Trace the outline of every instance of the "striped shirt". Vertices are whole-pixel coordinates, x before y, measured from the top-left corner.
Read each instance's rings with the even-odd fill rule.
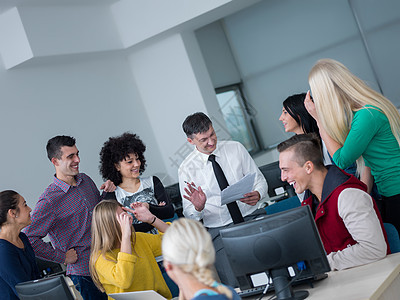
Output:
[[[59,263],[64,263],[65,259],[65,254],[69,249],[74,248],[77,253],[78,259],[76,263],[67,265],[67,274],[86,276],[90,276],[89,269],[89,264],[91,237],[91,228],[92,212],[94,207],[101,199],[99,191],[90,177],[83,173],[76,175],[76,186],[72,186],[59,179],[54,176],[54,181],[48,187],[40,197],[32,213],[32,224],[25,228],[24,230],[30,241],[37,257]],[[53,247],[41,239],[48,235]]]

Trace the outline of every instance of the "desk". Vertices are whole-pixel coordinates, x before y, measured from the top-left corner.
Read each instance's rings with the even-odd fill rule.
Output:
[[[400,253],[394,253],[379,261],[362,266],[340,271],[332,271],[328,273],[328,278],[314,283],[314,289],[306,285],[295,287],[294,290],[307,290],[310,294],[307,300],[336,300],[340,299],[347,300],[400,300]],[[273,293],[268,293],[263,299],[268,299]],[[251,297],[243,299],[257,299],[260,295],[257,297]]]

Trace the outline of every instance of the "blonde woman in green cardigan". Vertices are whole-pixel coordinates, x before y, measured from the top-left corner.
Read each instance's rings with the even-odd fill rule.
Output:
[[[370,187],[373,177],[383,201],[381,212],[383,221],[394,224],[399,231],[400,229],[400,114],[394,105],[386,98],[366,85],[363,81],[354,75],[341,63],[331,59],[321,59],[312,68],[309,75],[309,83],[314,99],[313,103],[308,92],[306,97],[305,105],[309,113],[316,119],[321,136],[335,164],[343,169],[356,160],[358,169],[362,175],[360,179]],[[363,161],[366,167],[364,172]]]
[[[137,219],[150,224],[157,228],[160,232],[164,232],[170,226],[156,217],[141,203],[135,203],[132,210],[124,208],[115,200],[104,200],[95,207],[93,212],[92,227],[92,244],[89,268],[94,282],[98,288],[108,294],[146,290],[153,290],[165,297],[171,300],[172,296],[170,291],[164,280],[155,258],[161,255],[161,235],[135,232],[132,226],[132,216],[124,210],[128,210],[134,214]]]

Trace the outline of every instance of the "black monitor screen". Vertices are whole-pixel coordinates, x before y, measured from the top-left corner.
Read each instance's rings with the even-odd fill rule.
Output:
[[[20,283],[16,285],[16,290],[20,299],[23,300],[49,300],[53,299],[60,300],[73,300],[74,298],[67,284],[63,275],[56,276],[27,282]]]
[[[282,298],[277,295],[279,299],[285,299],[288,293],[293,293],[290,285],[291,277],[288,268],[301,262],[301,269],[306,269],[308,273],[316,275],[330,271],[330,267],[311,212],[309,206],[303,206],[244,223],[238,224],[220,231],[221,237],[230,263],[235,276],[242,290],[256,287],[253,276],[267,272],[273,280],[275,291],[277,293],[282,289],[288,288],[290,289],[282,293]]]
[[[292,186],[286,182],[281,181],[281,171],[279,167],[279,161],[277,161],[272,163],[258,167],[264,176],[268,184],[268,194],[270,198],[286,193],[289,198],[296,195]]]

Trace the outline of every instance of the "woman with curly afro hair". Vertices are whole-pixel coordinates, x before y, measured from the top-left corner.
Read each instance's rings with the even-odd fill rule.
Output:
[[[126,132],[120,136],[115,137],[111,137],[104,144],[100,153],[100,172],[103,178],[111,180],[117,187],[113,195],[107,195],[107,198],[113,197],[124,207],[130,208],[132,203],[137,202],[145,203],[151,213],[160,219],[172,218],[174,214],[174,209],[161,181],[156,176],[142,177],[141,176],[145,169],[146,165],[144,154],[146,147],[140,138],[135,134]],[[141,222],[133,216],[133,225],[136,231],[142,232],[157,233],[157,230],[150,224]]]

